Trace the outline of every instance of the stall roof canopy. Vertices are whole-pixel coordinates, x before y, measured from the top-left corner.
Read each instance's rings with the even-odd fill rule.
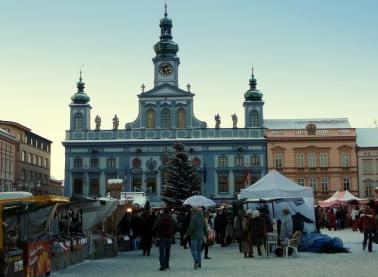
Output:
[[[319,203],[321,207],[326,207],[330,206],[334,204],[346,203],[355,202],[359,202],[365,200],[355,196],[347,190],[343,191],[337,191],[329,198],[323,201],[320,201]]]
[[[313,190],[311,187],[307,187],[301,186],[297,184],[277,171],[273,170],[270,172],[254,184],[246,188],[241,190],[240,194],[240,198],[280,198],[313,197]]]

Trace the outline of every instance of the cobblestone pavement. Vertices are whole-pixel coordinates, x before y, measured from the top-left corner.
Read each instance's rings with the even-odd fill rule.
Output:
[[[344,276],[349,277],[375,276],[377,271],[378,257],[378,246],[374,245],[377,251],[370,253],[362,251],[361,242],[362,235],[358,232],[353,232],[348,230],[339,232],[331,232],[330,235],[341,237],[346,245],[351,248],[352,253],[344,254],[326,254],[300,253],[300,257],[296,258],[281,258],[271,257],[266,259],[258,258],[250,258],[246,259],[238,252],[237,245],[233,245],[229,247],[223,248],[216,246],[210,248],[209,255],[212,259],[203,261],[202,268],[195,271],[193,268],[193,261],[189,249],[183,249],[177,245],[172,246],[170,269],[164,272],[157,271],[159,267],[158,256],[158,249],[154,246],[150,257],[142,256],[141,251],[135,251],[123,253],[114,258],[101,260],[89,261],[71,267],[53,275],[57,277],[84,276],[89,276],[93,277],[102,276],[108,276],[112,277],[121,276],[194,276],[227,276],[231,277],[240,276],[257,276],[261,277],[266,276],[272,277],[273,276],[304,276],[308,277],[313,276]]]

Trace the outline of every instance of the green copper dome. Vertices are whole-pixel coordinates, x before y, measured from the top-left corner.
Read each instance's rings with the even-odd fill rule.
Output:
[[[263,93],[256,89],[257,82],[254,76],[253,72],[250,80],[249,81],[250,88],[244,95],[246,101],[262,101]]]
[[[78,91],[71,97],[71,100],[76,104],[86,104],[90,101],[90,97],[84,92],[85,84],[86,83],[82,82],[81,73],[80,71],[80,78],[78,83],[77,84]]]
[[[161,30],[160,41],[155,44],[154,46],[154,50],[157,56],[160,57],[175,57],[177,52],[179,51],[179,47],[178,46],[172,39],[173,39],[171,31],[172,29],[172,20],[167,17],[167,7],[165,4],[165,11],[164,16],[165,17],[160,20],[160,25],[159,25]]]

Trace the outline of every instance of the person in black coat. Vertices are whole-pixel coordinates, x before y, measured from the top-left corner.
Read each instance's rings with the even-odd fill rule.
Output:
[[[304,222],[309,223],[313,223],[315,222],[306,217],[302,214],[298,212],[296,214],[292,216],[293,226],[293,233],[296,231],[301,231],[299,232],[304,233]]]
[[[190,244],[191,239],[188,235],[188,237],[184,238],[184,234],[185,234],[190,224],[191,218],[191,213],[190,211],[186,211],[185,215],[184,215],[182,224],[182,228],[180,232],[180,234],[182,238],[182,245],[185,249],[189,248],[187,246],[187,244]]]
[[[146,211],[143,215],[144,222],[143,220],[144,225],[141,231],[141,247],[143,251],[143,255],[148,256],[150,256],[150,252],[152,244],[152,230],[154,223],[154,219],[151,214],[150,211]]]
[[[218,209],[217,214],[214,220],[214,228],[216,235],[216,241],[219,245],[220,243],[222,247],[225,247],[225,237],[227,225],[227,216],[225,210],[221,210],[223,211],[221,213]]]

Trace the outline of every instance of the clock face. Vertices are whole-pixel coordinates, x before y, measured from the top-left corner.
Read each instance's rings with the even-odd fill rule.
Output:
[[[172,64],[165,62],[164,62],[160,64],[158,69],[160,74],[163,76],[167,77],[168,76],[172,74],[173,73],[173,69]]]

